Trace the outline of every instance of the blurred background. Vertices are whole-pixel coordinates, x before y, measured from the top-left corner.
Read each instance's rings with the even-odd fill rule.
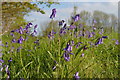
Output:
[[[8,34],[6,33],[11,31],[11,30],[19,28],[20,26],[25,27],[28,22],[32,22],[35,26],[37,23],[38,27],[37,30],[37,35],[40,36],[45,36],[47,31],[49,31],[49,29],[51,26],[51,20],[54,24],[54,28],[57,28],[58,26],[58,22],[62,20],[65,20],[68,26],[70,25],[71,17],[75,14],[80,14],[81,20],[80,22],[83,22],[87,24],[85,25],[91,26],[92,24],[93,19],[95,19],[97,22],[97,27],[104,27],[109,31],[117,31],[118,29],[117,25],[118,23],[118,3],[116,2],[110,2],[114,0],[106,0],[106,2],[93,2],[89,0],[88,0],[85,2],[76,2],[71,0],[68,2],[67,2],[64,0],[62,2],[58,1],[54,2],[55,1],[49,2],[50,1],[43,2],[39,0],[36,2],[2,2],[2,33],[0,34]],[[53,8],[56,8],[57,12],[56,17],[53,21],[49,17]]]

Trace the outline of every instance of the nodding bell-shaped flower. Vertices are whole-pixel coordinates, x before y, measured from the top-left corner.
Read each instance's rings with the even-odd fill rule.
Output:
[[[55,18],[56,14],[56,9],[54,9],[56,8],[52,9],[52,14],[50,16],[51,19]]]

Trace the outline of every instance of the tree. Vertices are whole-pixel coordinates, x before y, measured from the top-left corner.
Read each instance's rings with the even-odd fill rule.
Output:
[[[21,26],[25,26],[27,24],[24,18],[24,16],[28,13],[32,11],[36,11],[41,13],[44,14],[46,13],[41,9],[37,6],[43,4],[46,4],[46,6],[50,7],[51,5],[55,3],[56,2],[37,2],[33,4],[32,4],[29,2],[2,2],[2,27],[3,25],[2,30],[3,34],[4,33],[13,29],[15,29]]]

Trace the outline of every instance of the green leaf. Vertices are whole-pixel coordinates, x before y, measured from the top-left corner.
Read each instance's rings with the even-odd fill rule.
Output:
[[[75,55],[75,59],[76,57],[81,50],[82,50],[84,46],[80,48],[79,48],[76,53]]]
[[[52,58],[55,62],[55,59],[52,54],[48,51],[47,52],[49,53],[51,59]]]
[[[45,12],[43,10],[39,11],[43,14],[45,14]]]

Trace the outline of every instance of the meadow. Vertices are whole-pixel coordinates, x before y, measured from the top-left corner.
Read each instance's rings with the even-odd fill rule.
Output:
[[[73,18],[72,24],[69,26],[63,25],[65,26],[61,27],[65,21],[61,21],[59,24],[60,27],[56,30],[55,31],[53,27],[49,33],[48,36],[43,37],[39,36],[35,36],[36,32],[37,25],[33,25],[32,23],[29,23],[25,26],[20,27],[17,29],[13,30],[5,35],[2,36],[2,53],[3,53],[2,57],[0,61],[2,64],[1,66],[2,78],[13,79],[19,78],[23,79],[27,79],[48,78],[52,79],[53,78],[57,78],[64,79],[62,78],[69,79],[76,79],[81,78],[79,79],[86,78],[118,78],[118,49],[119,44],[118,39],[118,33],[116,32],[107,33],[107,29],[105,32],[104,28],[98,28],[95,21],[93,22],[94,26],[89,26],[85,24],[80,24],[77,22],[81,20],[79,15],[77,13]],[[56,14],[56,13],[55,9],[54,8],[50,17],[53,22]],[[31,26],[34,29],[32,33],[30,30]]]

